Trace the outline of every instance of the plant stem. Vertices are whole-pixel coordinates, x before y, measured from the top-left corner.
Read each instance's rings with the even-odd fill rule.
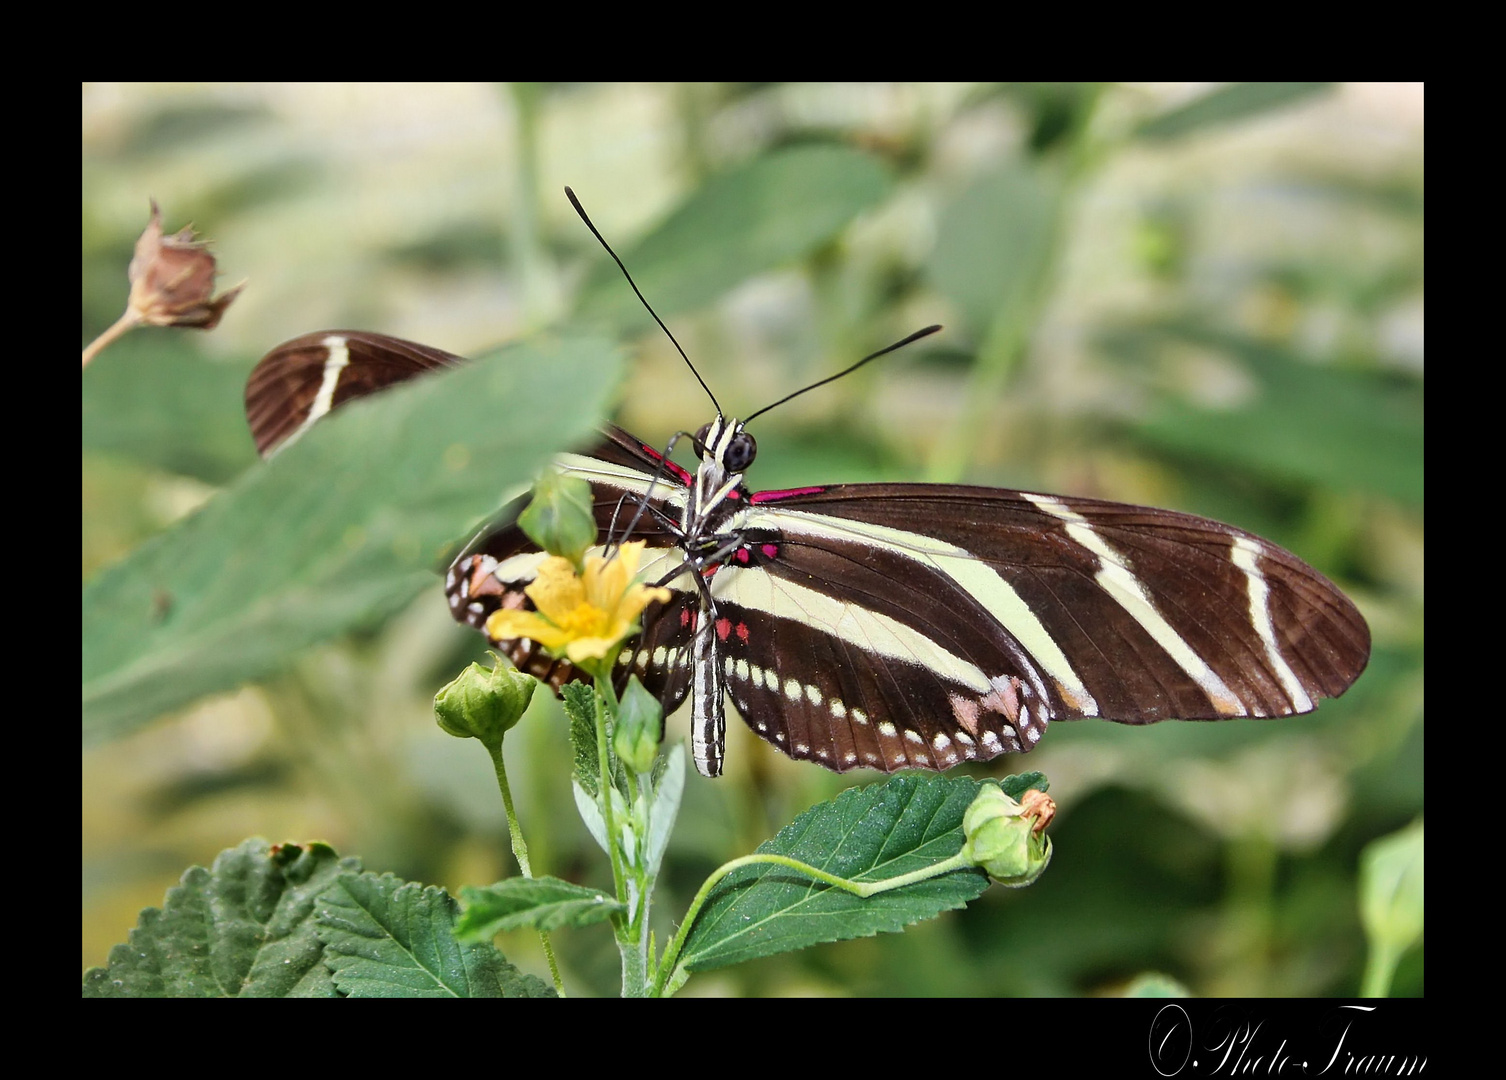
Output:
[[[1236,970],[1242,973],[1242,982],[1228,985],[1223,992],[1259,996],[1271,993],[1277,873],[1279,853],[1272,841],[1254,829],[1244,835],[1231,838],[1225,845],[1228,881],[1224,903],[1227,945]]]
[[[735,870],[748,865],[769,864],[786,867],[863,898],[909,885],[974,865],[961,851],[949,859],[896,877],[867,882],[844,878],[786,856],[771,854],[753,854],[729,861],[708,876],[690,905],[675,937],[670,944],[658,968],[658,974],[651,992],[654,996],[672,994],[688,978],[688,973],[678,968],[677,960],[689,931],[716,884]]]
[[[522,291],[524,324],[530,331],[545,325],[553,318],[555,294],[548,256],[540,239],[539,213],[540,161],[539,117],[542,92],[539,83],[515,82],[509,85],[516,126],[516,147],[512,212],[512,253],[514,266]]]
[[[632,879],[629,883],[630,908],[625,947],[633,952],[634,982],[638,996],[648,996],[653,964],[649,939],[649,917],[652,883],[647,874],[648,809],[640,806],[640,790],[635,773],[630,767],[624,769],[629,790],[628,802],[634,834],[634,859],[627,869]]]
[[[82,352],[82,366],[86,366],[107,346],[133,328],[139,321],[139,314],[129,306],[119,319],[89,344]]]
[[[511,839],[512,849],[524,878],[533,878],[527,847],[515,810],[502,751],[502,741],[499,737],[495,744],[486,745],[493,761],[495,773],[503,801]],[[539,934],[557,994],[562,998],[566,996],[556,957],[548,933],[541,930]]]
[[[615,716],[618,704],[610,679],[611,664],[603,663],[601,668],[609,674],[596,676],[596,739],[600,774],[599,795],[617,899],[628,909],[626,918],[614,915],[612,922],[621,957],[622,973],[622,997],[642,997],[648,994],[647,959],[642,931],[646,924],[646,899],[641,878],[636,890],[631,888],[621,854],[622,837],[616,814],[607,725],[608,712]]]
[[[608,843],[608,849],[618,901],[626,905],[628,900],[625,887],[625,880],[622,870],[614,803],[611,794],[613,789],[612,772],[608,755],[608,742],[606,728],[607,695],[612,693],[612,702],[615,706],[615,698],[608,680],[600,678],[596,680],[597,691],[595,720],[599,773],[599,795]]]
[[[1389,996],[1389,990],[1402,954],[1394,943],[1372,939],[1362,980],[1361,997],[1380,998]]]

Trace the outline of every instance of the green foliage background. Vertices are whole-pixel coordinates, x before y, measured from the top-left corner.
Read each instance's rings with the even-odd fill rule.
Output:
[[[565,441],[601,409],[656,443],[710,410],[678,358],[562,197],[570,183],[712,388],[734,414],[755,409],[931,321],[947,331],[758,421],[757,487],[867,479],[948,479],[1146,502],[1214,515],[1293,549],[1342,585],[1370,619],[1376,646],[1370,669],[1315,716],[1276,722],[1058,725],[1028,759],[1000,759],[979,774],[1039,769],[1052,778],[1056,858],[1041,883],[1023,891],[992,890],[965,909],[903,933],[825,946],[693,977],[686,994],[1088,994],[1114,992],[1145,971],[1167,972],[1202,994],[1353,994],[1364,962],[1355,885],[1360,850],[1422,813],[1423,771],[1423,95],[1419,85],[986,85],[87,86],[83,90],[82,337],[87,342],[120,313],[125,271],[149,196],[171,230],[191,221],[216,244],[226,284],[250,279],[214,332],[137,332],[83,375],[83,580],[86,685],[100,640],[151,652],[162,637],[202,681],[170,679],[179,700],[114,683],[107,723],[86,701],[82,774],[82,963],[96,964],[189,865],[249,837],[328,841],[369,868],[456,890],[513,872],[486,757],[434,728],[428,699],[480,649],[480,637],[453,626],[429,533],[479,518],[533,463],[516,446]],[[375,445],[466,479],[342,537],[356,551],[373,537],[395,567],[357,557],[322,567],[321,589],[279,594],[302,634],[253,620],[211,640],[153,629],[194,612],[233,615],[248,596],[277,585],[240,563],[239,534],[214,522],[274,507],[258,522],[260,555],[310,542],[339,499],[319,500],[319,455],[339,453],[338,432],[305,454],[309,489],[259,469],[241,418],[240,389],[254,360],[277,343],[315,328],[365,328],[418,340],[473,357],[522,340],[511,354],[523,391],[497,383],[495,403],[462,386],[454,432],[416,421]],[[732,723],[727,777],[692,781],[661,880],[660,915],[682,909],[706,871],[751,850],[807,806],[870,777],[791,763]],[[564,720],[556,703],[540,694],[507,749],[538,871],[604,884],[597,852],[573,811]],[[610,994],[617,954],[604,927],[556,937],[572,988]],[[153,553],[207,531],[226,547],[157,560],[185,581],[208,579],[190,596],[138,572]],[[529,934],[503,935],[505,952],[526,972],[545,973]],[[1404,958],[1394,993],[1422,993],[1422,949]],[[330,495],[360,493],[356,477],[331,478]],[[421,466],[391,484],[431,490]],[[585,368],[552,365],[563,340]],[[270,503],[240,503],[247,487],[279,493]],[[610,340],[631,355],[621,381]]]

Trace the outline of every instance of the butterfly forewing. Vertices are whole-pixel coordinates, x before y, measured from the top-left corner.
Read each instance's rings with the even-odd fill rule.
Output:
[[[774,593],[775,608],[818,610],[828,633],[859,649],[865,633],[875,634],[872,656],[929,669],[950,682],[930,690],[926,713],[949,712],[964,734],[977,740],[971,725],[995,706],[1009,705],[1016,736],[1027,749],[1041,720],[1094,716],[1137,724],[1162,720],[1287,715],[1312,710],[1318,698],[1340,694],[1362,670],[1369,652],[1368,630],[1356,609],[1332,584],[1288,553],[1237,529],[1190,515],[1098,501],[975,488],[926,485],[844,485],[786,495],[756,496],[741,520],[782,538],[778,557],[763,572],[794,583],[820,578],[823,594],[841,602],[814,606],[787,589]],[[914,658],[906,662],[884,622],[898,619]],[[904,678],[909,700],[928,695]],[[956,691],[957,681],[983,691],[976,697]]]
[[[365,396],[428,371],[462,362],[464,358],[430,347],[382,335],[358,331],[320,331],[285,342],[262,359],[249,378],[244,396],[247,419],[259,453],[265,457],[347,400]]]

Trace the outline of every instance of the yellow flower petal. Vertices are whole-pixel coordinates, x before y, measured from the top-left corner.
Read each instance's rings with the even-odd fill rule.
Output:
[[[573,661],[603,658],[636,628],[637,617],[653,601],[667,602],[672,594],[668,589],[634,583],[645,545],[642,541],[622,545],[611,559],[588,554],[580,576],[569,561],[552,555],[541,562],[535,581],[524,590],[537,611],[500,610],[487,618],[486,631],[494,641],[528,637],[557,654],[562,650]]]
[[[569,640],[569,635],[536,613],[516,610],[498,610],[488,618],[485,628],[488,635],[494,642],[523,638],[527,638],[537,641],[546,648],[557,648]]]
[[[605,657],[610,649],[617,644],[617,638],[592,637],[577,639],[569,642],[565,647],[566,657],[574,663],[579,663],[584,660],[601,659]]]
[[[535,581],[524,590],[541,614],[557,622],[556,615],[572,611],[586,601],[586,594],[572,564],[566,559],[551,555],[540,564]]]

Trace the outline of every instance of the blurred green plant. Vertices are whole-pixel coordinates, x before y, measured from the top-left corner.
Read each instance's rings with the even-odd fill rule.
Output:
[[[470,417],[466,435],[415,422],[400,428],[426,461],[383,481],[358,466],[401,448],[326,428],[335,481],[257,468],[240,417],[239,387],[270,326],[371,325],[427,306],[453,320],[452,295],[521,295],[519,330],[560,322],[559,341],[585,341],[574,320],[647,334],[619,411],[650,438],[705,411],[699,393],[555,192],[571,181],[611,236],[639,234],[618,248],[719,396],[736,406],[761,404],[923,324],[945,322],[946,335],[772,415],[761,432],[763,485],[931,476],[1168,504],[1232,521],[1298,551],[1358,597],[1377,639],[1370,670],[1350,694],[1302,721],[1264,725],[1063,726],[1039,752],[1065,801],[1056,839],[1095,860],[1060,860],[1036,887],[1006,896],[996,890],[927,930],[783,954],[704,977],[717,992],[1085,993],[1156,970],[1207,993],[1353,993],[1360,987],[1366,934],[1353,903],[1360,850],[1422,812],[1422,160],[1345,158],[1331,125],[1284,154],[1306,111],[1330,109],[1349,92],[1314,84],[1241,84],[1181,95],[1101,84],[854,88],[768,84],[629,88],[536,85],[493,98],[523,148],[482,184],[447,162],[385,246],[355,253],[350,193],[398,176],[385,153],[372,171],[295,132],[296,105],[134,97],[103,135],[86,87],[84,340],[113,319],[125,261],[144,192],[181,206],[183,175],[227,262],[259,243],[274,251],[215,337],[258,324],[255,339],[207,359],[141,330],[84,371],[86,736],[112,740],[85,761],[85,917],[118,941],[129,890],[283,819],[259,811],[228,837],[199,835],[233,806],[307,806],[332,794],[345,815],[300,815],[300,834],[355,831],[346,847],[414,881],[497,879],[498,820],[477,808],[484,775],[420,741],[424,701],[479,648],[452,631],[430,591],[441,552],[527,478],[535,462],[568,443],[608,406],[614,360],[600,343],[559,404],[522,405],[519,388],[488,399],[456,384],[445,409]],[[720,787],[692,783],[659,887],[663,908],[684,907],[710,869],[837,791],[838,779],[775,759],[751,742]],[[152,718],[254,677],[278,732],[206,762],[192,714],[153,734]],[[576,877],[590,843],[563,777],[520,776],[517,813],[531,824],[535,865]],[[561,964],[588,993],[608,990],[620,970],[609,940],[588,930],[558,935]],[[1272,787],[1271,774],[1305,796],[1273,835],[1188,793],[1212,790],[1246,802]],[[514,728],[514,754],[567,753],[564,722]],[[1421,949],[1405,951],[1391,992],[1422,993]],[[507,954],[543,970],[528,940],[513,933]],[[355,505],[361,475],[392,515]],[[440,507],[421,496],[434,477],[451,477]],[[92,811],[93,796],[123,796],[127,811]],[[216,732],[256,729],[216,711]],[[117,830],[109,842],[89,841],[91,820]],[[105,571],[100,553],[136,550]],[[308,468],[325,467],[311,432]]]
[[[530,927],[539,933],[558,995],[566,991],[547,933],[609,921],[622,957],[622,995],[632,997],[673,995],[695,971],[838,940],[896,930],[976,898],[993,878],[1015,888],[1034,882],[1050,862],[1050,842],[1042,834],[1053,810],[1040,774],[981,785],[969,778],[903,777],[814,806],[755,854],[731,860],[706,879],[662,955],[648,926],[651,899],[684,788],[685,754],[680,745],[660,757],[660,704],[632,677],[620,702],[612,682],[619,651],[640,629],[636,616],[669,592],[635,583],[640,543],[623,544],[608,560],[590,554],[577,569],[565,555],[584,528],[594,529],[594,509],[577,497],[583,480],[541,482],[520,523],[552,556],[527,590],[537,612],[497,611],[487,626],[494,637],[528,636],[593,676],[594,690],[574,686],[566,698],[577,740],[573,781],[579,812],[612,864],[613,894],[534,874],[514,807],[503,754],[504,735],[520,721],[535,688],[532,677],[510,669],[469,667],[434,697],[436,721],[448,735],[480,740],[492,759],[523,878],[461,889],[466,910],[458,917],[446,892],[360,871],[324,845],[269,847],[256,839],[221,854],[213,871],[191,869],[163,907],[145,911],[128,945],[112,950],[108,966],[85,973],[85,996],[295,996],[398,997],[543,996],[545,988],[519,973],[490,942],[502,930]]]
[[[1372,842],[1362,853],[1360,883],[1360,911],[1370,946],[1361,993],[1368,997],[1383,997],[1388,993],[1402,955],[1421,940],[1424,928],[1424,825],[1420,820],[1403,830]]]

